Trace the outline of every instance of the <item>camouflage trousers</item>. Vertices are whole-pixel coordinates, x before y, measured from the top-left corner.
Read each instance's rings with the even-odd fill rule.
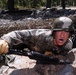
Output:
[[[7,64],[8,65],[1,64],[0,67],[0,75],[75,75],[76,73],[75,74],[76,70],[76,49],[73,49],[68,53],[67,58],[72,61],[74,62],[72,64],[60,65],[50,65],[52,64],[48,65],[40,64],[36,64],[36,60],[29,59],[29,57],[16,55],[8,55],[8,57],[12,58],[10,59],[15,58],[13,60],[9,61],[8,59]]]

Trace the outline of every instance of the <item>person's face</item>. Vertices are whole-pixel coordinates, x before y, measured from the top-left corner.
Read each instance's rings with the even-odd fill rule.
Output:
[[[56,30],[55,35],[54,41],[55,45],[60,46],[62,46],[67,40],[70,34],[70,32],[62,31],[57,31]]]

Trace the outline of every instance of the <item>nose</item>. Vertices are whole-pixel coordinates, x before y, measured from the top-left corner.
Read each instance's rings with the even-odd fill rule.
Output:
[[[64,35],[64,31],[61,31],[61,35],[59,36],[63,37]]]

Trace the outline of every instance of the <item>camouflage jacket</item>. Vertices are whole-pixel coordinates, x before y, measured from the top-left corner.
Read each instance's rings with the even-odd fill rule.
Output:
[[[11,49],[12,48],[21,48],[25,47],[26,49],[26,47],[30,49],[30,50],[34,50],[40,52],[51,51],[54,46],[53,43],[53,39],[52,30],[48,29],[30,29],[26,30],[19,30],[13,31],[9,33],[2,36],[1,39],[2,39],[8,42]],[[72,44],[73,46],[71,38],[68,38],[67,42],[59,49],[66,50],[71,50],[72,48]]]

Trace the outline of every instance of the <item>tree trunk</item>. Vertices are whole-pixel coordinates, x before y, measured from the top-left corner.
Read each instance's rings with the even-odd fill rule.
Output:
[[[61,5],[64,10],[65,8],[65,0],[61,0]]]
[[[47,0],[46,4],[46,8],[50,8],[51,6],[51,0]]]
[[[14,9],[14,0],[8,0],[7,5],[7,7],[9,11],[13,11]]]
[[[37,1],[35,0],[34,0],[33,7],[36,8]]]
[[[76,0],[74,0],[74,6],[76,6]]]
[[[60,0],[57,0],[57,4],[56,2],[57,6],[60,6]]]

